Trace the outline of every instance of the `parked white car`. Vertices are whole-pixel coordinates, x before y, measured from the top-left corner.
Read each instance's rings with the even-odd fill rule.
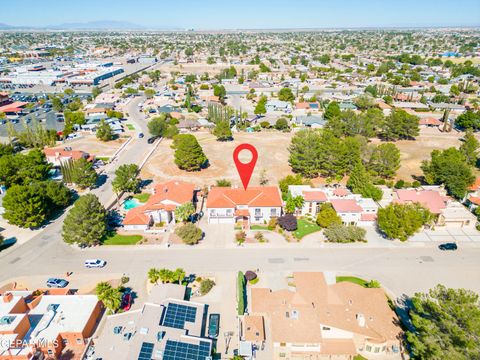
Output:
[[[102,268],[106,265],[106,261],[99,259],[89,259],[85,261],[84,265],[88,268]]]

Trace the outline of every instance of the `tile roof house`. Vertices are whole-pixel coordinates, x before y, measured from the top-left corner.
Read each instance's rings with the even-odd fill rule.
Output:
[[[154,224],[162,222],[166,224],[175,223],[175,209],[179,206],[192,201],[195,208],[197,202],[196,195],[196,186],[190,183],[177,181],[169,181],[169,182],[158,184],[153,188],[152,194],[148,200],[144,205],[136,207],[128,211],[123,221],[125,231],[146,231]]]
[[[59,358],[64,354],[69,354],[70,358],[79,358],[84,351],[87,342],[94,332],[102,313],[102,306],[95,295],[71,295],[69,289],[40,289],[35,291],[21,290],[8,291],[0,297],[0,359],[17,360],[23,360],[32,359],[34,354],[42,359],[41,353],[46,358]]]
[[[68,150],[60,148],[45,148],[43,151],[46,157],[47,162],[51,163],[55,166],[59,166],[66,162],[70,161],[74,161],[79,159],[84,158],[90,161],[94,161],[96,156],[91,155],[86,152],[79,150]]]
[[[281,216],[283,205],[279,188],[275,186],[266,186],[264,187],[250,187],[245,190],[242,188],[235,188],[213,187],[209,192],[206,207],[207,211],[208,223],[215,224],[225,223],[228,224],[233,224],[237,222],[241,222],[247,227],[251,224],[262,224],[269,221],[273,217]]]
[[[296,215],[301,216],[310,215],[315,217],[319,211],[322,204],[327,202],[332,204],[334,209],[341,218],[343,223],[347,225],[355,225],[370,226],[375,223],[378,206],[376,202],[368,198],[364,198],[357,194],[353,194],[347,189],[342,187],[330,188],[332,187],[317,188],[313,188],[309,185],[291,185],[288,189],[292,196],[302,196],[304,200],[303,208],[298,211]]]
[[[461,227],[465,227],[474,228],[476,224],[477,220],[476,216],[471,213],[466,207],[448,196],[443,191],[418,189],[399,189],[394,192],[393,202],[397,203],[406,204],[418,203],[428,209],[432,214],[436,215],[436,226]]]
[[[389,359],[400,359],[402,332],[396,314],[388,305],[384,290],[377,288],[364,288],[348,281],[328,285],[323,273],[300,273],[293,273],[294,290],[279,290],[275,291],[265,288],[254,288],[250,289],[249,316],[264,316],[266,337],[273,344],[273,359],[352,359],[357,353],[370,358],[389,355]]]

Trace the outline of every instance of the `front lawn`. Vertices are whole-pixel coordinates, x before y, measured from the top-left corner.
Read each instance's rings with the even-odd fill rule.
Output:
[[[147,202],[151,195],[150,193],[140,193],[142,194],[137,194],[133,195],[133,198],[137,199],[139,202],[143,203]]]
[[[250,228],[250,230],[269,230],[267,226],[259,225],[251,225]]]
[[[140,235],[121,235],[115,232],[109,232],[103,241],[103,245],[134,245],[138,243],[138,242],[144,238]]]
[[[319,226],[315,223],[302,218],[297,220],[297,230],[293,233],[295,237],[295,238],[300,239],[307,235],[321,230],[320,226]]]
[[[359,285],[363,287],[368,287],[366,286],[368,282],[363,279],[357,277],[349,276],[338,276],[337,275],[336,280],[337,283],[342,282],[351,282]]]

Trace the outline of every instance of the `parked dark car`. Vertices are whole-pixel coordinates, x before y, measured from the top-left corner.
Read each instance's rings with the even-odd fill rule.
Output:
[[[158,137],[150,137],[147,141],[148,144],[153,144],[157,138]]]
[[[448,250],[453,251],[458,249],[458,247],[456,243],[446,243],[439,245],[439,249],[443,251],[447,251]]]
[[[132,296],[130,292],[127,292],[123,294],[122,299],[121,308],[123,311],[127,311],[130,310],[132,303]]]
[[[208,335],[208,336],[212,338],[216,338],[217,337],[219,333],[219,329],[220,315],[214,313],[209,315]]]

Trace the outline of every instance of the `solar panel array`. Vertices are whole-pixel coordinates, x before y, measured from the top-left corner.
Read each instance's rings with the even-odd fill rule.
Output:
[[[177,304],[173,303],[169,303],[162,325],[165,326],[180,329],[184,329],[185,323],[186,321],[191,322],[195,322],[197,309],[194,307]]]
[[[199,345],[196,345],[188,343],[179,342],[171,340],[167,340],[166,346],[164,351],[163,360],[206,360],[210,355],[210,343],[205,341],[200,341]]]
[[[153,343],[143,342],[141,348],[138,358],[138,360],[151,360],[154,347],[154,345]]]

